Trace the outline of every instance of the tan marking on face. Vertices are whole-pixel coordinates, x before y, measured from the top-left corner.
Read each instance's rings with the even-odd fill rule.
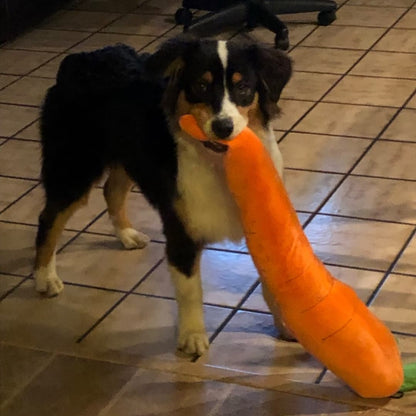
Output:
[[[232,75],[232,79],[231,79],[233,84],[237,84],[239,82],[243,79],[243,75],[241,73],[237,72],[236,72]]]
[[[210,83],[214,82],[213,81],[213,76],[211,72],[209,71],[205,72],[202,76],[202,79],[207,82]]]

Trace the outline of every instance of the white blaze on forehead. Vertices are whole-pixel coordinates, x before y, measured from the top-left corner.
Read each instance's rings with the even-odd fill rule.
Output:
[[[218,41],[217,50],[219,56],[224,70],[224,79],[225,77],[226,70],[227,68],[228,58],[228,54],[227,45],[226,41]]]

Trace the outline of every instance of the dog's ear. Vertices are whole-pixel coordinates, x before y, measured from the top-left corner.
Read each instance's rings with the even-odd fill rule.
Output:
[[[146,63],[146,72],[151,77],[163,77],[167,78],[174,77],[183,66],[184,60],[187,55],[192,53],[199,44],[199,39],[193,35],[187,34],[182,34],[178,36],[170,39],[163,43],[158,50],[149,57]]]
[[[265,115],[269,119],[276,115],[278,111],[277,103],[284,87],[290,79],[292,72],[292,63],[289,57],[283,52],[277,49],[257,44],[252,46],[252,54],[254,54],[254,61],[256,66],[256,70],[259,78],[260,104]]]

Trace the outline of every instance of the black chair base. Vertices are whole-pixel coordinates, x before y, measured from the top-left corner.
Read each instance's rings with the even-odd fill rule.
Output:
[[[337,5],[335,1],[329,0],[242,0],[183,0],[183,7],[177,10],[175,17],[176,23],[184,26],[184,31],[188,31],[201,36],[212,36],[229,27],[244,24],[250,29],[261,25],[275,33],[275,47],[285,50],[289,48],[288,27],[275,15],[310,12],[318,12],[317,24],[325,26],[331,24],[336,18]],[[190,9],[198,9],[212,12],[195,19]]]

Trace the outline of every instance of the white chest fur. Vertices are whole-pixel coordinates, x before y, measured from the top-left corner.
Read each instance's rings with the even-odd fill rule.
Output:
[[[227,187],[223,165],[223,155],[208,150],[200,143],[184,135],[177,138],[178,166],[178,172],[177,183],[179,195],[175,205],[189,233],[193,239],[209,243],[225,240],[239,241],[243,235],[238,209]],[[277,170],[282,174],[283,165],[282,158],[274,137],[273,130],[266,133],[257,132],[271,156]]]

